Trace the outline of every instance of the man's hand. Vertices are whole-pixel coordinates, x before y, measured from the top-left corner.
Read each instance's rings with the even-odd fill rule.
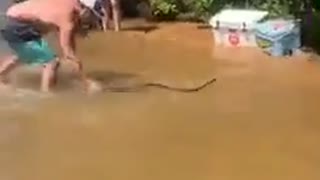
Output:
[[[74,57],[67,57],[63,59],[66,60],[64,61],[71,63],[72,67],[73,67],[73,71],[83,83],[84,86],[87,92],[88,86],[88,80],[84,72],[83,73],[83,69],[82,62],[78,59]]]

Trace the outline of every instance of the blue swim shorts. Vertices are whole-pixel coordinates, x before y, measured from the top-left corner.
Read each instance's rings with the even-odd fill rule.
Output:
[[[17,19],[8,17],[7,20],[6,27],[0,31],[4,40],[5,39],[9,46],[14,52],[18,57],[20,62],[26,64],[39,65],[48,63],[51,61],[55,60],[56,56],[54,52],[49,46],[48,42],[43,38],[41,33],[32,23],[26,22],[21,21]]]
[[[47,41],[42,38],[38,39],[25,42],[8,42],[9,46],[16,54],[18,56],[19,62],[26,64],[33,65],[42,65],[48,63],[56,58],[56,54],[53,51],[49,46],[47,42]]]

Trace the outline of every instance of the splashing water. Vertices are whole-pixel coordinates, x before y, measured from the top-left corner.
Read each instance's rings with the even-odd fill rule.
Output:
[[[26,110],[28,111],[34,109],[39,102],[44,99],[50,97],[50,95],[46,94],[40,93],[37,91],[30,89],[24,89],[20,88],[18,89],[14,89],[6,87],[2,87],[1,89],[0,87],[0,111],[17,110]]]

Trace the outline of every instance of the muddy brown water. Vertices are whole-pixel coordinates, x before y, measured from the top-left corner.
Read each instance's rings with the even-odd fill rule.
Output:
[[[71,89],[72,80],[64,75],[57,88],[60,93],[56,98],[41,100],[34,98],[15,98],[2,101],[0,112],[0,180],[92,180],[126,180],[130,179],[149,180],[181,180],[207,180],[217,179],[222,180],[291,179],[301,179],[316,180],[320,178],[320,115],[319,111],[320,101],[320,68],[318,64],[301,59],[271,59],[261,53],[248,50],[218,50],[212,51],[210,33],[204,30],[196,30],[190,25],[168,25],[147,34],[139,32],[101,33],[92,33],[88,39],[80,40],[79,54],[84,60],[87,73],[96,78],[103,78],[111,84],[127,83],[133,81],[155,81],[181,87],[197,85],[214,76],[219,80],[215,84],[197,93],[186,94],[165,90],[149,89],[144,91],[123,93],[110,92],[88,97],[82,95]],[[24,73],[19,82],[30,88],[38,87],[38,75]],[[187,33],[198,33],[199,39]]]

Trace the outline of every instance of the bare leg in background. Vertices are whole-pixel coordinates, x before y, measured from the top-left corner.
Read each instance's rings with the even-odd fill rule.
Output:
[[[115,30],[116,31],[120,31],[121,27],[121,13],[120,0],[110,0],[110,2],[112,9],[113,19],[115,27],[114,26]]]
[[[110,13],[112,9],[111,8],[111,4],[107,2],[105,2],[104,7],[102,8],[104,16],[103,15],[102,23],[102,27],[105,33],[110,27],[110,22],[111,20]],[[104,0],[106,1],[107,1],[108,0]]]

